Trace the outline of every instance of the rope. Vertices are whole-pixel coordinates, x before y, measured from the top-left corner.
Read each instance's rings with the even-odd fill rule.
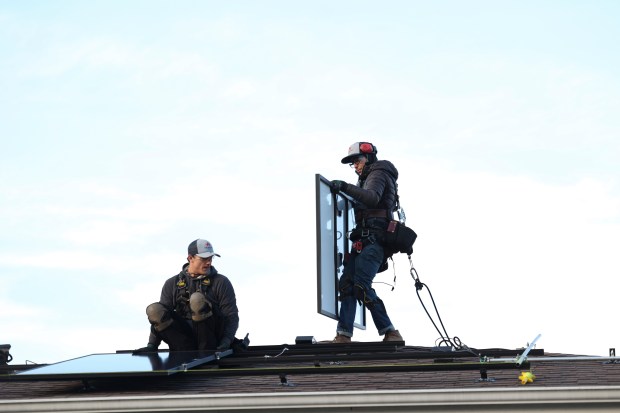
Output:
[[[462,343],[460,339],[456,336],[451,339],[447,332],[440,315],[431,292],[427,285],[421,282],[418,274],[412,263],[411,255],[407,255],[410,263],[410,274],[414,281],[417,295],[420,302],[427,315],[440,336],[435,343],[439,346],[444,345],[449,345],[459,350],[466,350],[471,351],[474,355],[478,356],[476,353],[469,349],[469,347]],[[431,299],[437,317],[441,326],[443,333],[439,328],[423,302],[420,292],[425,287]]]

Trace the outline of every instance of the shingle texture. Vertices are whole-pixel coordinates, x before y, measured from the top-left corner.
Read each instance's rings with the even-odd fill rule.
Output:
[[[594,358],[579,360],[564,354],[546,354],[541,350],[528,357],[528,362],[520,366],[511,361],[523,349],[503,353],[512,355],[482,359],[475,354],[493,353],[493,350],[475,350],[469,354],[432,351],[415,347],[379,345],[338,347],[317,344],[302,346],[289,345],[290,350],[275,357],[285,346],[251,347],[248,352],[221,359],[218,363],[203,366],[169,376],[157,377],[121,377],[80,380],[16,381],[5,375],[0,383],[0,400],[48,398],[113,397],[148,395],[267,393],[434,389],[492,389],[529,387],[620,386],[620,364],[607,360]],[[531,371],[535,376],[534,382],[522,384],[519,377],[523,371]]]

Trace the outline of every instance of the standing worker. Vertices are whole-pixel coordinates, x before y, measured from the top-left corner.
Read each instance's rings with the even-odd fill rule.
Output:
[[[405,341],[393,325],[388,315],[384,304],[372,287],[372,282],[387,256],[383,246],[383,236],[398,204],[397,185],[398,171],[390,161],[377,159],[377,148],[370,142],[355,142],[349,147],[348,154],[340,161],[353,167],[359,178],[356,186],[339,180],[331,181],[331,189],[335,192],[341,192],[353,198],[356,226],[350,235],[353,246],[345,266],[344,272],[339,281],[339,298],[341,302],[337,332],[334,343],[350,343],[353,335],[353,327],[358,301],[365,304],[369,310],[379,334],[384,336],[383,341]]]
[[[151,329],[147,347],[136,350],[138,352],[156,351],[162,341],[167,343],[171,351],[216,349],[225,350],[240,342],[235,336],[239,323],[239,319],[235,293],[231,282],[227,277],[219,273],[212,265],[213,256],[221,257],[215,253],[211,243],[203,239],[198,239],[191,242],[188,247],[187,263],[184,264],[180,273],[166,280],[161,291],[160,301],[149,305],[146,310]]]

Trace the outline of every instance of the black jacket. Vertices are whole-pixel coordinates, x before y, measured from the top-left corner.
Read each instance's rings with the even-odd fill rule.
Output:
[[[391,213],[396,210],[397,200],[397,186],[398,172],[396,168],[390,161],[384,160],[379,160],[365,167],[358,181],[357,186],[348,185],[344,192],[352,197],[356,202],[354,208],[356,212],[366,209],[384,209]]]
[[[191,294],[197,291],[201,291],[212,305],[214,314],[224,325],[222,338],[228,338],[232,341],[237,331],[239,324],[239,319],[235,293],[231,282],[225,275],[219,274],[215,268],[211,267],[209,275],[199,278],[193,278],[186,272],[187,262],[180,273],[166,280],[161,291],[160,303],[170,310],[175,312],[184,319],[191,320],[191,312],[188,301]],[[161,340],[152,333],[148,342],[159,345]]]

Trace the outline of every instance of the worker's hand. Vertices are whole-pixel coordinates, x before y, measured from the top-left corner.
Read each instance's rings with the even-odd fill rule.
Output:
[[[150,343],[145,346],[147,347],[142,347],[133,351],[131,354],[133,355],[138,354],[149,353],[153,353],[157,351],[157,346],[155,346],[155,344],[152,344]]]
[[[233,352],[237,353],[247,351],[249,346],[250,341],[249,338],[249,333],[247,333],[243,340],[238,339],[234,337],[231,347],[233,351]]]
[[[229,349],[232,343],[232,340],[228,338],[223,338],[219,345],[217,346],[216,350],[221,351],[223,351]]]
[[[132,355],[141,354],[149,352],[157,352],[157,348],[154,344],[150,343],[145,347],[144,347],[137,349],[132,352]]]
[[[335,193],[342,192],[346,192],[348,185],[349,184],[341,180],[332,180],[330,184],[331,191]]]

